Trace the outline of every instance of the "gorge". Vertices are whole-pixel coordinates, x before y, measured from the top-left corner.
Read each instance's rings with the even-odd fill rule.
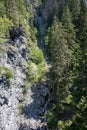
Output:
[[[20,0],[0,0],[0,130],[87,130],[87,10],[86,5],[83,0]]]

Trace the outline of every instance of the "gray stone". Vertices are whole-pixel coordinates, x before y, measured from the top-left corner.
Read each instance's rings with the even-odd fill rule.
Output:
[[[23,46],[22,47],[23,43],[19,45],[21,46],[18,49],[18,46],[14,46],[14,44],[10,42],[11,43],[7,43],[7,51],[5,55],[6,56],[2,56],[4,57],[0,59],[0,66],[4,66],[12,70],[10,71],[13,71],[14,77],[10,80],[11,84],[10,88],[7,87],[6,82],[6,77],[4,75],[1,77],[0,78],[0,130],[19,130],[20,124],[20,120],[19,113],[18,109],[19,101],[21,101],[23,97],[23,88],[20,87],[25,85],[26,78],[26,74],[24,70],[24,68],[22,68],[22,66],[26,61],[27,60],[23,58],[20,51],[20,48],[26,48],[25,45]],[[26,71],[26,66],[25,69]],[[17,40],[16,42],[18,42]],[[22,63],[19,63],[20,62]]]

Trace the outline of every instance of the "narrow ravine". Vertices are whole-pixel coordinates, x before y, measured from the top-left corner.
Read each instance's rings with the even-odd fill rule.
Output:
[[[48,130],[47,122],[46,113],[49,102],[50,102],[49,97],[49,79],[47,74],[46,73],[46,78],[41,83],[34,85],[28,89],[28,92],[27,92],[24,104],[23,113],[21,117],[21,121],[20,130]],[[38,46],[39,44],[39,47],[42,51],[44,55],[44,57],[46,61],[48,69],[50,69],[50,64],[49,59],[46,53],[44,44],[43,39],[44,27],[43,20],[41,16],[37,16],[37,20],[38,24],[40,37],[38,41],[39,41]]]
[[[51,63],[47,54],[44,41],[44,26],[43,17],[42,16],[38,16],[38,14],[36,18],[37,20],[39,33],[38,45],[39,47],[42,51],[44,55],[44,57],[49,68],[51,67]]]

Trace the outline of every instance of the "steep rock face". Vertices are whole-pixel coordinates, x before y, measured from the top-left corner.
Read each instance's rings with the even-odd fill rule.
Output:
[[[19,130],[20,120],[18,112],[18,104],[21,99],[22,101],[23,95],[23,86],[25,85],[26,77],[26,68],[25,64],[27,60],[28,56],[27,54],[27,50],[25,45],[26,39],[22,36],[20,36],[19,39],[18,39],[14,42],[11,41],[11,42],[6,43],[7,50],[6,52],[0,60],[0,67],[3,67],[9,69],[10,72],[11,70],[13,74],[13,78],[9,79],[10,80],[10,84],[8,84],[7,80],[8,76],[7,78],[4,74],[3,76],[3,68],[0,72],[1,73],[0,76],[0,130]]]
[[[25,86],[27,77],[26,78],[27,71],[26,62],[27,64],[28,56],[28,52],[26,46],[26,40],[23,36],[19,36],[12,39],[14,41],[7,42],[5,46],[6,46],[6,50],[5,54],[3,54],[2,58],[0,58],[0,130],[48,130],[47,124],[46,113],[47,107],[50,101],[49,98],[49,89],[47,81],[47,79],[45,79],[45,81],[38,85],[32,85],[28,90],[25,97],[25,101],[23,103],[23,113],[20,117],[18,107],[20,102],[23,98],[23,87]],[[40,35],[43,35],[44,26],[43,25],[43,18],[39,17],[37,17],[39,26],[39,29]],[[43,51],[45,60],[46,60],[48,68],[50,64],[47,55],[45,54],[44,47],[44,43],[43,42],[39,43],[42,44],[39,48]],[[10,77],[9,82],[8,81],[8,77],[4,74],[3,73],[3,69],[1,69],[1,68],[5,68],[6,71],[7,69],[13,73],[13,77]],[[40,41],[43,41],[43,39],[40,39]]]
[[[26,65],[28,58],[28,54],[29,56],[26,46],[26,39],[22,36],[20,36],[17,40],[16,38],[14,42],[12,41],[6,43],[6,48],[7,48],[6,52],[0,60],[0,68],[3,68],[3,69],[0,69],[0,111],[0,130],[48,130],[47,125],[46,113],[47,107],[49,103],[49,87],[46,78],[42,83],[35,85],[37,84],[32,85],[27,91],[26,96],[25,94],[25,99],[23,103],[23,111],[21,116],[19,113],[19,109],[18,109],[20,101],[22,101],[23,97],[23,92],[27,77],[26,78],[27,73],[27,69]],[[8,81],[8,77],[3,72],[4,68],[6,68],[5,69],[10,71],[13,73],[13,77],[10,77],[9,82]]]

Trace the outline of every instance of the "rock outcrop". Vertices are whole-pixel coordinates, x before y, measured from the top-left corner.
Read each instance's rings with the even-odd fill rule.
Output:
[[[26,65],[29,57],[28,56],[28,51],[26,47],[26,39],[22,36],[19,37],[19,38],[14,41],[10,41],[6,43],[6,48],[7,48],[6,52],[0,60],[0,73],[1,71],[0,78],[0,130],[48,130],[47,125],[46,113],[48,102],[49,104],[49,88],[46,80],[39,84],[35,84],[30,87],[27,91],[26,96],[25,94],[25,99],[23,103],[23,108],[22,115],[19,114],[19,108],[18,110],[19,105],[23,98],[24,86],[25,86],[27,77],[26,78],[27,72],[27,67]],[[5,68],[9,73],[13,73],[13,77],[7,77],[6,73],[2,71]],[[7,72],[8,76],[10,75]]]
[[[25,95],[25,99],[24,97],[24,87],[26,83],[27,77],[27,68],[26,64],[29,59],[28,49],[27,51],[26,44],[27,40],[26,39],[22,34],[21,30],[16,28],[13,28],[10,32],[10,37],[11,41],[6,42],[6,50],[2,57],[0,59],[0,130],[48,130],[47,123],[46,113],[47,107],[50,101],[49,98],[49,86],[47,82],[47,78],[49,77],[46,77],[44,81],[38,84],[34,84],[28,89],[26,94]],[[41,38],[44,32],[43,18],[42,17],[37,15],[37,20],[39,27],[39,32],[41,36]],[[44,48],[44,44],[45,43],[41,42],[39,47],[42,51],[44,53],[44,57],[47,63],[48,68],[50,68],[50,63]],[[19,106],[20,102],[24,99],[23,104],[22,114],[20,116],[19,111]],[[43,41],[42,37],[39,41]],[[12,75],[13,72],[13,77]]]
[[[23,32],[21,27],[17,27],[13,26],[12,29],[9,30],[10,35],[10,39],[14,41],[21,36],[23,36]],[[21,26],[22,26],[22,25],[21,24]]]
[[[47,125],[46,113],[47,107],[49,103],[48,97],[49,93],[49,86],[48,88],[47,83],[44,82],[38,85],[39,86],[35,85],[33,86],[29,89],[28,90],[25,100],[23,111],[23,114],[21,116],[21,121],[20,130],[22,130],[22,126],[23,128],[23,130],[48,130]]]
[[[19,39],[16,40],[16,42],[11,41],[6,43],[6,46],[7,50],[3,57],[0,60],[0,67],[4,67],[8,69],[10,70],[8,71],[12,71],[13,75],[13,78],[9,79],[10,80],[10,84],[7,83],[6,76],[2,74],[3,68],[0,72],[1,72],[0,77],[0,130],[18,130],[20,126],[20,120],[18,110],[18,105],[20,100],[22,100],[23,96],[23,86],[25,85],[26,77],[26,69],[27,69],[24,63],[26,62],[28,57],[27,50],[25,44],[26,41],[24,37],[22,36],[20,36]]]

